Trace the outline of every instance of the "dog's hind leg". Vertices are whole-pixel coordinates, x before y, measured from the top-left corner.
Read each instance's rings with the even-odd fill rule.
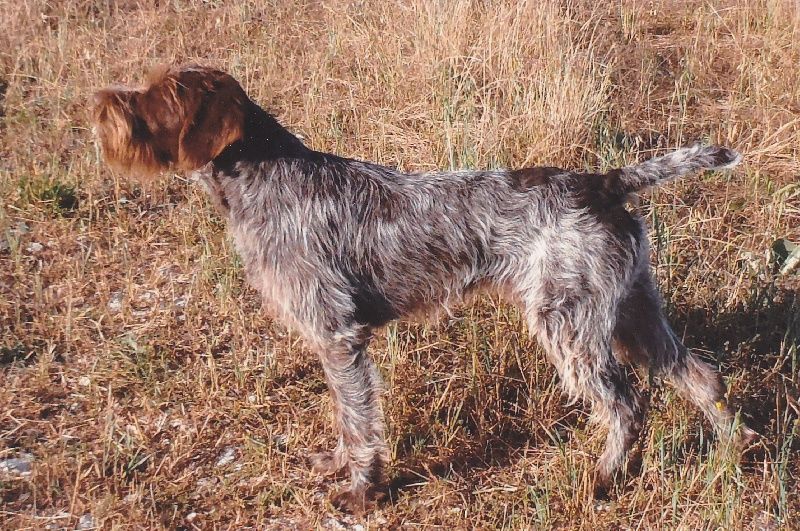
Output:
[[[611,333],[607,328],[611,324],[601,311],[592,305],[593,301],[589,299],[572,306],[542,310],[529,309],[529,322],[557,369],[563,386],[573,399],[583,399],[592,405],[595,419],[607,427],[608,431],[604,450],[597,464],[594,487],[596,496],[604,496],[613,483],[614,475],[622,469],[628,452],[637,439],[643,423],[644,411],[642,400],[637,390],[629,380],[625,370],[613,356],[610,343]]]
[[[622,362],[636,364],[652,372],[654,376],[662,377],[674,387],[682,397],[694,403],[704,414],[711,423],[720,438],[733,443],[734,447],[741,448],[752,442],[757,434],[742,424],[736,425],[734,412],[725,399],[726,389],[719,372],[686,348],[669,325],[662,309],[662,303],[648,272],[642,271],[620,306],[618,319],[613,338],[614,355]]]

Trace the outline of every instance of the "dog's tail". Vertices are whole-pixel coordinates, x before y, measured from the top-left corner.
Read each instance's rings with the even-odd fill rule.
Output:
[[[653,158],[642,163],[622,168],[616,172],[617,182],[614,190],[623,196],[650,187],[657,186],[665,182],[693,172],[699,170],[720,170],[735,167],[742,159],[741,154],[734,150],[719,146],[702,146],[698,144],[691,147],[682,148],[663,156]]]

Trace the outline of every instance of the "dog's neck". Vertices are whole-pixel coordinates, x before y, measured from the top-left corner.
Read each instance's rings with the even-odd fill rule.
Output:
[[[245,133],[242,139],[230,145],[211,162],[215,169],[231,176],[235,165],[242,162],[249,162],[260,163],[265,161],[286,158],[295,158],[307,156],[313,152],[302,143],[299,139],[280,124],[274,117],[251,101],[245,121]]]
[[[269,161],[277,163],[294,159],[308,159],[320,155],[306,146],[299,139],[285,128],[270,114],[251,101],[245,120],[245,133],[243,138],[231,144],[214,159],[203,167],[192,172],[190,178],[200,184],[206,191],[219,214],[226,218],[230,216],[230,199],[237,203],[240,174],[243,168],[260,166]]]

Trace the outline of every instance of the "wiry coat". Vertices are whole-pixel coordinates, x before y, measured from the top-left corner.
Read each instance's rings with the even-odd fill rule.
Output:
[[[685,148],[644,163],[603,174],[578,174],[554,168],[409,174],[385,167],[310,150],[243,94],[238,84],[224,73],[196,66],[164,72],[144,90],[107,89],[98,94],[95,117],[110,162],[132,169],[175,165],[193,170],[226,220],[250,282],[261,294],[268,309],[296,331],[319,353],[332,395],[339,439],[336,450],[314,456],[315,468],[328,474],[349,466],[352,485],[334,500],[344,508],[359,509],[374,495],[388,457],[381,406],[379,375],[365,351],[373,328],[410,314],[453,304],[477,289],[492,289],[523,308],[530,330],[539,338],[568,392],[591,403],[609,430],[606,448],[597,466],[598,489],[606,487],[639,433],[644,407],[620,364],[636,363],[664,376],[703,410],[721,434],[732,434],[734,414],[724,401],[724,388],[717,372],[686,350],[665,320],[651,276],[645,225],[623,207],[627,195],[695,170],[734,166],[741,159],[736,152],[718,147]],[[233,103],[237,107],[229,114],[218,108]],[[742,428],[740,440],[753,434]]]

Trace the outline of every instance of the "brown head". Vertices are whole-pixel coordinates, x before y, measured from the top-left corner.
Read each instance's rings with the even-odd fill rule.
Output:
[[[148,85],[143,88],[111,87],[100,90],[94,96],[93,120],[108,163],[124,171],[141,176],[149,176],[171,167],[183,170],[198,169],[215,158],[227,147],[244,137],[245,120],[251,102],[237,81],[229,75],[221,71],[198,66],[163,68],[151,72]]]

